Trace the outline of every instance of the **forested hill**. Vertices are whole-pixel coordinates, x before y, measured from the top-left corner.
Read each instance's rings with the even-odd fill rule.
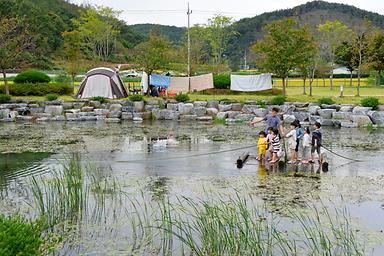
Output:
[[[138,24],[134,25],[131,25],[130,28],[137,33],[142,36],[147,37],[152,30],[157,30],[169,40],[174,43],[178,43],[182,42],[185,37],[186,29],[185,27],[168,26],[164,25],[152,24]]]
[[[263,27],[270,22],[287,17],[296,17],[301,24],[309,23],[314,31],[317,25],[323,23],[328,20],[339,20],[351,27],[356,27],[362,24],[367,20],[371,21],[373,25],[379,28],[384,28],[384,16],[376,13],[366,11],[349,5],[334,3],[330,3],[323,1],[313,1],[290,9],[280,10],[259,15],[252,18],[248,18],[240,20],[234,24],[235,29],[238,33],[236,37],[232,40],[227,52],[233,66],[237,66],[244,54],[244,51],[248,49],[251,44],[263,36]]]

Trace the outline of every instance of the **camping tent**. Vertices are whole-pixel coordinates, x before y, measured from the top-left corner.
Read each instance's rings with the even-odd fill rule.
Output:
[[[128,95],[124,87],[124,83],[119,76],[117,71],[109,68],[100,67],[88,71],[85,77],[80,86],[79,90],[77,94],[77,98],[89,98],[99,96],[112,99],[117,98],[124,98],[128,96]]]

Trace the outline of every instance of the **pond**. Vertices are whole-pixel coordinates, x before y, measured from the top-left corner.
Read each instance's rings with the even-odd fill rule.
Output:
[[[252,127],[243,124],[223,125],[154,121],[146,123],[124,122],[120,124],[90,123],[4,124],[0,124],[0,167],[1,211],[10,213],[18,211],[33,218],[40,214],[31,192],[34,177],[40,185],[44,186],[60,172],[67,161],[74,157],[83,163],[84,180],[89,187],[86,207],[80,218],[60,230],[67,238],[53,254],[58,255],[120,255],[135,254],[158,255],[160,249],[150,249],[149,240],[145,238],[143,230],[136,231],[140,218],[133,224],[133,212],[140,216],[147,216],[147,203],[152,211],[168,202],[187,204],[183,198],[199,201],[232,199],[237,197],[252,198],[252,204],[259,205],[269,214],[274,213],[283,229],[293,236],[292,221],[287,217],[293,212],[311,212],[312,207],[332,209],[348,209],[353,228],[364,245],[366,255],[384,255],[384,156],[384,131],[364,129],[323,129],[324,144],[329,149],[350,159],[360,160],[359,162],[348,160],[326,151],[330,167],[328,173],[317,173],[319,165],[261,165],[252,158],[241,170],[236,167],[235,162],[242,153],[248,151],[255,156],[257,135],[262,126]],[[178,256],[183,244],[173,240],[171,252]],[[115,193],[117,187],[120,194]]]

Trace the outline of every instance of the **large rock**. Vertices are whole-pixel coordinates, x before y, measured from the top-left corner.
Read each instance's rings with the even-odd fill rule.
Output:
[[[309,114],[306,112],[293,112],[293,114],[297,120],[299,120],[301,122],[309,120]]]
[[[210,100],[207,102],[207,106],[205,107],[210,108],[214,108],[218,109],[219,101],[214,100]]]
[[[294,102],[293,105],[297,108],[307,108],[309,105],[309,103],[298,102]]]
[[[318,111],[322,108],[316,105],[312,105],[314,106],[309,106],[308,108],[308,112],[312,115],[318,115]]]
[[[90,106],[85,106],[81,108],[81,112],[92,112],[94,109],[94,107]]]
[[[121,120],[133,120],[133,113],[129,112],[122,112],[121,116]]]
[[[326,119],[330,119],[332,118],[332,114],[337,111],[335,110],[337,109],[319,109],[318,111],[318,115],[319,114],[321,118]]]
[[[205,107],[194,107],[191,112],[193,115],[197,115],[198,117],[205,116],[207,111]]]
[[[94,113],[98,116],[107,116],[109,112],[109,110],[107,109],[94,109]]]
[[[178,111],[165,109],[161,111],[165,112],[164,113],[164,119],[167,120],[177,120],[179,117],[179,113],[177,112]]]
[[[226,119],[228,116],[228,112],[218,112],[216,116],[216,118],[221,119]]]
[[[239,103],[233,103],[231,109],[233,111],[242,111],[243,106]]]
[[[163,120],[164,118],[164,111],[161,109],[152,109],[152,117],[157,120]]]
[[[351,118],[352,122],[355,123],[360,127],[365,126],[371,124],[372,124],[372,122],[370,118],[366,115],[352,115]]]
[[[122,114],[122,112],[120,111],[111,111],[107,114],[107,118],[121,118]]]
[[[255,110],[260,108],[259,107],[258,105],[244,105],[242,109],[242,112],[249,114],[255,113],[254,112]]]
[[[351,118],[352,112],[335,112],[333,113],[332,114],[332,118],[338,120],[350,120]]]
[[[384,112],[374,111],[370,111],[369,110],[368,115],[373,123],[377,125],[384,125]]]
[[[0,119],[8,118],[10,113],[10,109],[1,109],[0,112]]]
[[[379,105],[377,108],[378,111],[384,111],[384,105]]]
[[[232,104],[219,104],[218,107],[219,112],[223,112],[230,111],[232,108]]]
[[[325,119],[321,118],[320,122],[322,126],[334,126],[334,121],[330,119]]]
[[[296,119],[297,118],[293,115],[283,115],[284,124],[285,123],[289,124],[295,121]]]
[[[159,103],[159,101],[157,100],[147,100],[146,103],[146,105],[158,105]]]
[[[101,102],[99,101],[91,101],[89,102],[89,106],[90,106],[94,108],[100,108],[101,104]]]
[[[178,107],[180,114],[185,115],[187,115],[191,114],[192,110],[194,107],[192,103],[179,103]]]
[[[252,112],[258,117],[264,117],[268,114],[268,110],[264,108],[259,108],[257,109],[256,109]]]
[[[178,103],[168,103],[166,107],[168,110],[178,111]]]
[[[205,101],[196,101],[193,103],[194,107],[206,107],[208,103]]]
[[[161,107],[158,105],[145,105],[145,106],[144,110],[147,111],[152,111],[154,109],[158,109]]]
[[[372,109],[371,107],[366,107],[356,106],[353,110],[353,114],[356,115],[367,115],[369,111],[373,110]]]
[[[64,110],[62,105],[49,105],[45,106],[45,108],[44,113],[48,114],[52,116],[56,116],[61,115],[63,114],[63,110]]]
[[[71,109],[74,108],[74,103],[72,102],[63,102],[62,105],[65,110],[67,109]]]
[[[83,107],[84,105],[85,107],[86,102],[80,102],[79,101],[72,103],[73,106],[72,107],[76,109],[79,109]]]
[[[336,109],[334,110],[339,111],[341,107],[340,105],[336,104],[329,105],[327,104],[322,104],[321,107],[323,109]]]
[[[341,107],[339,111],[342,112],[352,112],[352,111],[354,107],[353,105],[341,105]]]
[[[252,121],[255,116],[256,115],[250,114],[241,114],[237,116],[236,119],[237,120],[244,122],[248,122]]]
[[[219,111],[215,108],[207,108],[207,115],[209,116],[216,117],[216,116],[218,112]]]
[[[138,112],[142,112],[144,109],[145,104],[144,101],[137,101],[133,102],[134,111]]]
[[[230,119],[234,119],[243,112],[237,111],[227,111],[228,115],[229,120]]]
[[[212,122],[213,118],[212,116],[203,116],[201,117],[197,117],[197,121],[204,122]]]
[[[109,108],[109,111],[112,112],[122,111],[122,105],[120,104],[111,104]]]

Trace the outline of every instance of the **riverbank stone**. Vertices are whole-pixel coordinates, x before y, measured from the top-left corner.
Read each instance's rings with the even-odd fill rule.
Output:
[[[356,106],[353,110],[353,114],[356,115],[367,115],[369,111],[373,110],[372,109],[371,107],[366,107]]]
[[[336,110],[336,109],[319,109],[318,112],[319,116],[323,118],[324,119],[330,119],[332,118],[332,114],[337,111]]]
[[[44,113],[48,114],[52,116],[62,115],[63,114],[63,110],[64,110],[62,105],[49,105],[45,106],[45,108]]]
[[[360,127],[365,126],[371,124],[372,124],[372,122],[370,118],[366,115],[352,115],[351,118],[352,122],[355,123]]]
[[[369,111],[368,114],[369,117],[373,123],[373,124],[380,125],[384,125],[384,112],[374,111]]]

